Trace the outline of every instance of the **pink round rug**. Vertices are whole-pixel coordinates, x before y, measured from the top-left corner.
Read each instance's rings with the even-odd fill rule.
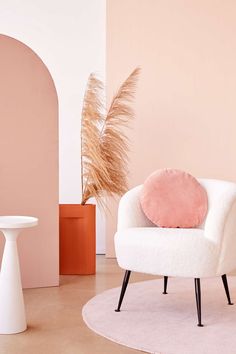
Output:
[[[201,279],[202,301],[202,321],[205,327],[197,327],[197,317],[193,279],[179,278],[170,278],[168,282],[168,295],[163,295],[163,280],[161,279],[129,284],[123,302],[120,313],[115,312],[121,288],[110,289],[92,298],[83,308],[83,318],[89,328],[98,334],[120,344],[136,349],[157,354],[236,354],[236,281],[236,277],[228,277],[228,281],[232,300],[235,304],[233,307],[228,305],[221,278]]]

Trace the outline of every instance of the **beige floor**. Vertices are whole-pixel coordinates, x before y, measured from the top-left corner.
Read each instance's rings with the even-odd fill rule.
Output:
[[[14,335],[0,335],[0,354],[97,354],[132,354],[141,352],[118,345],[97,335],[87,328],[82,319],[81,312],[83,306],[90,298],[103,291],[110,288],[120,286],[123,277],[123,273],[118,267],[115,259],[107,259],[103,256],[97,256],[97,272],[96,276],[62,276],[60,287],[32,289],[28,289],[24,291],[28,325],[28,331]],[[151,279],[154,277],[133,273],[131,277],[131,281],[137,281]]]

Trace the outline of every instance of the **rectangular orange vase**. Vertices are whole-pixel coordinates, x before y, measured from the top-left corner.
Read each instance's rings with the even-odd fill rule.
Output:
[[[82,204],[62,204],[59,206],[60,210],[60,225],[59,229],[60,245],[60,274],[73,274],[84,275],[95,274],[96,270],[96,207],[92,204],[80,205]]]

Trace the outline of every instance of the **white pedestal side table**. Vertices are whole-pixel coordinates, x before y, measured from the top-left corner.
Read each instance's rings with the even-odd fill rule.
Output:
[[[9,334],[18,333],[24,331],[27,327],[25,313],[23,294],[22,290],[21,279],[17,246],[17,238],[21,230],[22,229],[35,226],[38,224],[38,219],[33,217],[23,216],[0,216],[0,230],[4,235],[6,240],[3,255],[0,276],[0,334]]]

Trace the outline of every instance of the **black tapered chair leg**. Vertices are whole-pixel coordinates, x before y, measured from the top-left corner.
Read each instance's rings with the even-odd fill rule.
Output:
[[[222,279],[223,283],[227,298],[228,302],[229,305],[233,305],[233,303],[231,301],[229,290],[228,286],[227,277],[225,273],[223,276],[222,274]]]
[[[167,291],[167,290],[168,276],[164,276],[164,290],[163,294],[168,294]]]
[[[131,272],[132,271],[126,270],[124,277],[122,286],[119,300],[117,309],[114,311],[119,312],[120,312],[120,308],[122,304],[122,303],[126,290],[129,280]]]
[[[196,302],[197,309],[198,321],[198,325],[199,327],[203,327],[201,320],[201,293],[200,278],[195,278],[194,280],[195,284],[195,288]]]

